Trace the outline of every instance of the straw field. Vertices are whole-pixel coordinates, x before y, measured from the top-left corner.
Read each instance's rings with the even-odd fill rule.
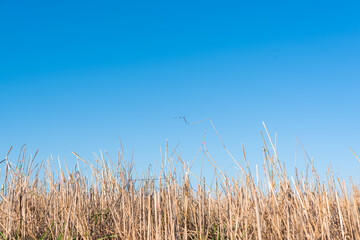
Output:
[[[205,147],[203,153],[213,167],[215,180],[212,184],[196,176],[180,156],[176,156],[173,160],[163,157],[161,170],[158,177],[148,173],[139,178],[134,176],[132,163],[126,164],[123,158],[121,148],[117,160],[112,160],[107,156],[101,155],[92,163],[75,153],[80,163],[74,170],[55,168],[51,160],[35,166],[33,159],[26,158],[24,151],[20,153],[19,159],[14,162],[8,156],[0,163],[2,181],[0,196],[0,239],[360,239],[360,189],[354,184],[345,184],[345,180],[334,177],[329,166],[326,179],[321,179],[309,161],[309,172],[299,172],[293,177],[286,175],[283,164],[279,160],[270,138],[264,142],[264,165],[260,167],[263,178],[251,172],[244,151],[244,158],[241,163],[234,160],[239,168],[238,177],[227,176],[210,156]]]

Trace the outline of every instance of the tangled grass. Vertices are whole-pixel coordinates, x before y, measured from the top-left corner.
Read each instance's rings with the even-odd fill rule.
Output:
[[[0,239],[360,239],[360,189],[351,183],[351,189],[347,189],[344,180],[334,177],[329,166],[326,182],[322,182],[313,167],[310,174],[297,173],[295,177],[287,176],[283,166],[278,159],[274,148],[271,154],[264,140],[264,178],[260,179],[257,175],[253,176],[249,169],[236,162],[240,170],[238,178],[226,177],[205,149],[204,153],[214,169],[216,184],[208,186],[204,179],[197,178],[179,156],[172,162],[168,159],[164,159],[160,175],[156,178],[150,175],[145,175],[144,179],[133,178],[131,163],[127,169],[121,153],[116,161],[100,156],[94,165],[75,154],[91,173],[86,175],[78,165],[73,172],[66,169],[57,170],[51,163],[33,166],[34,160],[27,161],[23,153],[16,164],[12,164],[8,156],[1,164],[2,183],[0,205]],[[182,171],[176,171],[177,162],[181,165]],[[197,181],[190,181],[191,176]],[[244,153],[246,167],[246,157]]]

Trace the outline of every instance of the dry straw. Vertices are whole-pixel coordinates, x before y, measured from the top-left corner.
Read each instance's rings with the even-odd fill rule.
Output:
[[[245,168],[233,158],[224,145],[225,149],[241,171],[237,178],[229,177],[222,171],[206,149],[205,140],[203,146],[203,154],[212,166],[216,180],[215,187],[210,186],[202,179],[190,171],[191,167],[173,150],[174,159],[163,155],[161,173],[156,179],[150,171],[141,178],[136,177],[132,163],[125,165],[121,148],[117,160],[113,162],[109,156],[96,156],[96,163],[93,164],[74,153],[83,164],[78,164],[74,171],[55,167],[52,162],[33,167],[34,159],[27,160],[23,149],[16,164],[12,164],[7,156],[1,164],[1,175],[3,180],[0,196],[0,239],[193,239],[360,239],[360,199],[359,190],[351,181],[351,189],[347,189],[344,180],[334,177],[329,166],[326,182],[320,181],[311,161],[312,170],[310,174],[300,173],[293,177],[286,176],[283,166],[277,157],[276,144],[268,137],[271,148],[270,152],[264,139],[264,152],[263,179],[259,178],[259,172],[254,177],[250,171],[244,150]],[[177,162],[183,171],[176,170]],[[190,178],[195,176],[195,180],[190,182]]]

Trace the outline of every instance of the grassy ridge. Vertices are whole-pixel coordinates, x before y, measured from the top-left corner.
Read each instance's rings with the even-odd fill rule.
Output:
[[[91,173],[85,175],[78,165],[75,171],[57,170],[50,163],[39,166],[33,166],[33,161],[26,161],[24,153],[14,165],[7,157],[1,164],[1,173],[4,180],[0,194],[0,239],[360,239],[360,193],[358,188],[352,184],[352,189],[347,189],[342,179],[334,178],[329,167],[326,181],[320,181],[315,169],[309,173],[299,173],[294,178],[287,176],[273,149],[272,154],[264,144],[264,154],[263,179],[253,175],[248,168],[245,155],[245,169],[240,163],[236,162],[241,171],[237,178],[226,177],[208,154],[207,158],[214,168],[216,183],[212,186],[194,176],[180,157],[177,159],[182,171],[177,171],[175,162],[164,159],[160,176],[156,179],[149,175],[141,179],[133,178],[132,168],[126,168],[121,153],[116,161],[106,160],[101,156],[94,165],[78,156]],[[191,176],[196,179],[197,185],[189,180]],[[39,175],[40,169],[45,173]]]

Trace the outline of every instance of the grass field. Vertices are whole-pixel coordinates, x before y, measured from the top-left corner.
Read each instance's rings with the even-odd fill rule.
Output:
[[[236,162],[240,170],[239,176],[235,178],[227,177],[209,154],[207,158],[213,167],[216,180],[212,186],[195,176],[181,158],[172,162],[164,158],[160,175],[156,177],[146,173],[143,179],[135,178],[132,171],[132,164],[125,164],[120,150],[118,159],[113,161],[101,155],[93,165],[74,153],[87,169],[87,173],[78,166],[73,170],[63,169],[57,170],[50,162],[36,166],[21,153],[16,163],[12,163],[8,157],[0,164],[2,180],[0,206],[0,239],[360,239],[360,195],[359,188],[351,182],[347,187],[343,179],[334,178],[330,166],[326,179],[321,180],[309,160],[309,172],[299,172],[293,177],[287,176],[269,137],[264,144],[264,166],[260,167],[264,179],[250,172],[245,154],[243,163]]]

